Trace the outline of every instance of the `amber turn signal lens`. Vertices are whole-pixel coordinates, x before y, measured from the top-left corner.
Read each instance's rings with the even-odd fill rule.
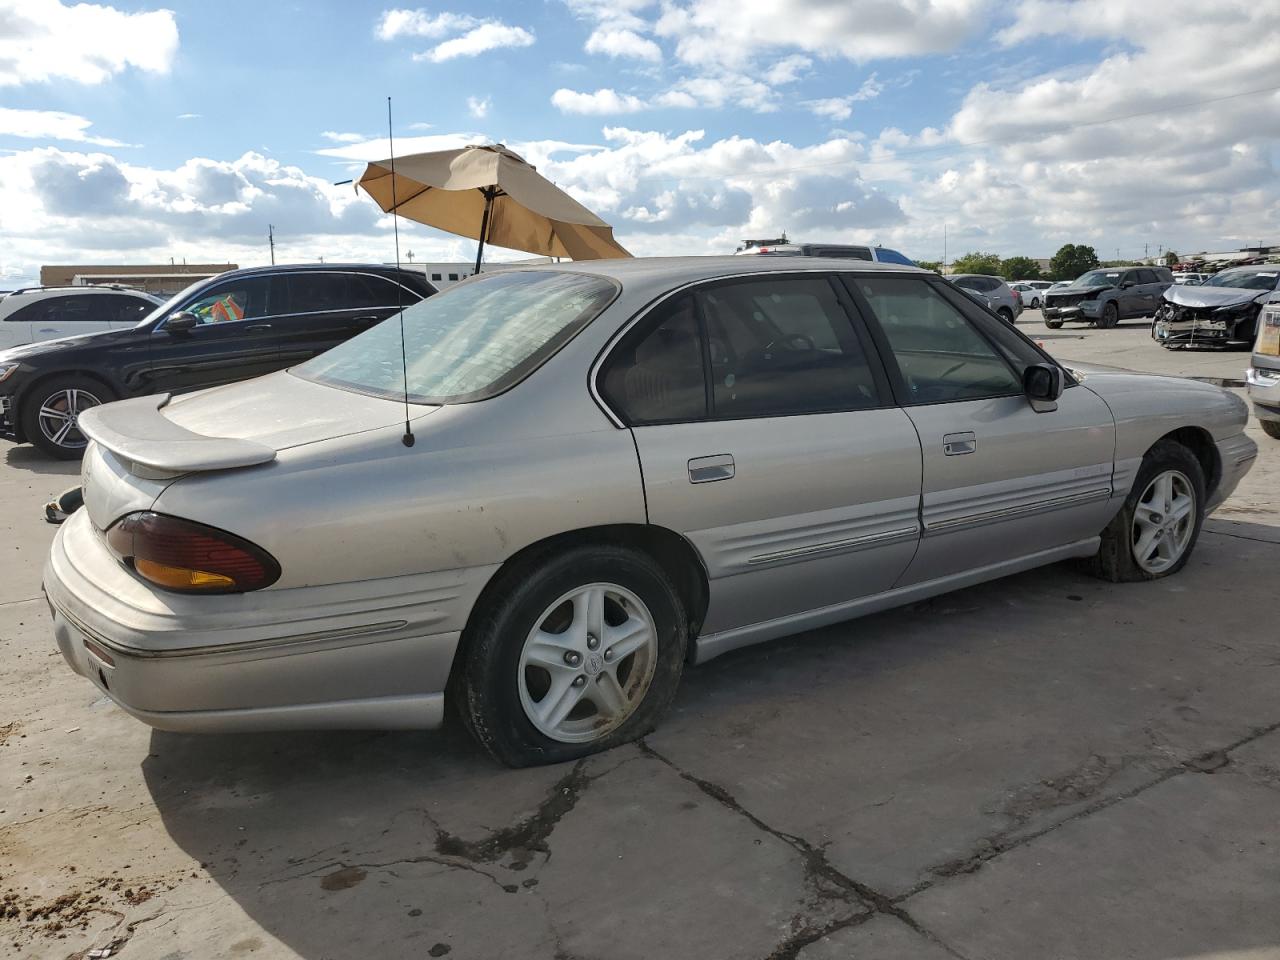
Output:
[[[213,589],[217,590],[234,589],[236,585],[235,580],[226,575],[199,570],[171,566],[142,558],[135,558],[134,568],[140,575],[158,585],[177,590],[194,590]]]
[[[176,517],[146,511],[126,515],[106,530],[106,541],[114,554],[147,581],[168,590],[191,593],[227,593],[257,590],[274,583],[280,577],[280,566],[268,553],[243,538],[222,530]]]

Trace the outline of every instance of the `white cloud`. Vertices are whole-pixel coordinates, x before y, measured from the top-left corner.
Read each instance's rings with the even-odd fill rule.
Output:
[[[847,97],[822,98],[813,100],[803,101],[802,105],[816,116],[838,121],[846,120],[852,113],[852,97]]]
[[[413,55],[414,61],[427,60],[437,63],[461,57],[473,57],[495,49],[528,47],[535,42],[534,35],[526,29],[497,22],[489,22],[476,27],[462,35],[443,42],[428,52]]]
[[[43,139],[79,142],[112,147],[128,146],[119,141],[87,134],[92,121],[80,116],[64,112],[0,107],[0,135],[4,135],[30,139]]]
[[[469,96],[467,99],[468,111],[473,118],[480,119],[484,119],[487,115],[491,106],[491,97],[480,98],[475,96]]]
[[[325,139],[335,143],[359,143],[364,142],[370,139],[369,135],[352,132],[346,132],[324,131],[319,135]]]
[[[420,9],[395,9],[384,11],[375,26],[374,35],[385,42],[406,38],[440,39],[446,36],[450,37],[429,50],[413,54],[413,60],[438,63],[461,57],[473,57],[495,49],[527,47],[536,42],[533,33],[523,27],[513,26],[492,18],[481,19],[468,14],[445,12],[432,15]]]
[[[792,55],[783,58],[772,65],[765,74],[766,81],[771,84],[784,84],[797,81],[812,65],[812,61],[809,57],[802,55]]]
[[[876,98],[882,93],[885,88],[885,84],[879,81],[876,73],[872,73],[860,86],[859,89],[850,97],[854,101],[867,101]]]
[[[165,10],[129,14],[109,6],[87,3],[66,6],[59,0],[0,0],[0,87],[62,79],[85,84],[99,84],[130,67],[158,74],[168,73],[180,42],[174,12]]]
[[[616,58],[631,58],[657,62],[662,60],[661,48],[653,41],[629,29],[609,29],[601,28],[593,31],[586,42],[584,49],[589,53],[602,54]]]
[[[394,143],[395,154],[401,156],[416,153],[456,149],[470,144],[491,142],[491,138],[482,133],[451,133],[408,137],[396,136]],[[386,159],[390,155],[391,145],[386,137],[372,137],[358,142],[348,142],[338,146],[321,148],[313,152],[317,155],[357,163]]]
[[[602,88],[590,93],[561,88],[555,91],[551,98],[551,102],[556,108],[565,113],[598,115],[632,113],[644,110],[649,106],[642,99],[629,94],[620,94],[610,88]]]
[[[183,120],[190,120],[202,118],[202,115],[198,113],[182,113],[177,115],[176,119]]]
[[[388,41],[403,37],[437,38],[477,26],[481,21],[470,15],[443,12],[431,17],[423,9],[394,9],[383,12],[375,27],[375,36],[379,39]]]
[[[825,57],[836,56],[859,62],[951,51],[976,31],[991,0],[878,0],[856,3],[845,0],[773,0],[767,3],[744,3],[739,0],[691,0],[683,4],[667,3],[655,26],[656,34],[675,40],[677,57],[690,64],[741,69],[762,52],[788,48]]]

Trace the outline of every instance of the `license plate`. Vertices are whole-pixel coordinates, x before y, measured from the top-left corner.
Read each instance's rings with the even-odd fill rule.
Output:
[[[1259,337],[1256,352],[1263,355],[1280,356],[1280,312],[1267,310],[1263,312],[1264,322]]]

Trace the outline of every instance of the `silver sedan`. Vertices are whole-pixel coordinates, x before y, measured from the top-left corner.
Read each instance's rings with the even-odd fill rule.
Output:
[[[160,728],[193,731],[334,727],[436,727],[449,699],[482,745],[510,765],[562,761],[625,742],[650,730],[674,696],[683,669],[735,649],[1068,558],[1088,558],[1105,579],[1142,582],[1176,573],[1190,557],[1204,517],[1231,493],[1256,456],[1242,399],[1206,383],[1125,373],[1069,371],[939,277],[910,267],[839,260],[725,257],[607,261],[505,272],[465,281],[300,367],[183,397],[145,396],[85,412],[84,505],[58,531],[44,575],[58,643],[69,665],[137,718]]]

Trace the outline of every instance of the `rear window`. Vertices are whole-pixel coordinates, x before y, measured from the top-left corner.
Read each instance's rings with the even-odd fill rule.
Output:
[[[403,311],[404,362],[401,353],[401,325],[395,317],[291,370],[304,379],[387,399],[401,399],[407,393],[410,403],[468,402],[499,393],[523,379],[600,313],[614,298],[617,287],[604,278],[552,271],[512,272],[481,278],[429,298]]]

